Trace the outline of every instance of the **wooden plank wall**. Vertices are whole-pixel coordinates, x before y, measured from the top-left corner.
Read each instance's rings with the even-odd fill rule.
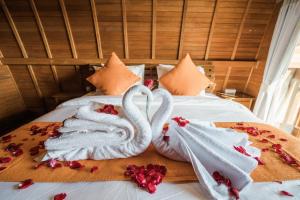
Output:
[[[43,112],[43,108],[46,98],[59,91],[80,91],[82,88],[77,66],[80,63],[96,61],[98,63],[109,56],[113,50],[122,58],[132,61],[144,61],[157,63],[169,60],[174,61],[189,53],[195,61],[224,61],[222,62],[213,62],[215,66],[216,91],[228,87],[236,88],[256,96],[258,91],[264,68],[267,52],[280,4],[273,0],[50,0],[0,0],[1,4],[0,15],[0,45],[4,58],[0,58],[3,64],[8,64],[11,72],[28,109]],[[261,61],[257,66],[255,61]]]

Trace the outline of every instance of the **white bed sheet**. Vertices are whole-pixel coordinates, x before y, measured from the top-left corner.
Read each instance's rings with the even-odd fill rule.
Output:
[[[64,192],[68,195],[67,199],[78,200],[93,200],[97,199],[108,200],[121,200],[156,199],[172,200],[182,199],[184,200],[207,199],[201,195],[198,183],[163,183],[159,185],[156,194],[150,194],[139,188],[132,182],[122,181],[108,181],[104,182],[90,182],[68,183],[36,183],[28,189],[20,190],[15,189],[16,182],[0,182],[0,199],[29,200],[35,199],[48,200],[58,193]],[[261,122],[247,108],[237,103],[219,98],[212,95],[197,97],[174,97],[175,105],[173,116],[182,116],[191,119],[203,121],[226,121],[237,122],[242,121]],[[245,191],[241,195],[241,199],[250,200],[254,199],[259,200],[263,200],[270,199],[275,200],[285,198],[279,195],[279,191],[285,190],[295,195],[293,199],[300,199],[300,194],[299,190],[300,180],[295,181],[287,181],[282,184],[275,183],[254,183]],[[120,104],[122,98],[118,97],[102,96],[98,97],[92,96],[75,99],[62,104],[56,109],[35,120],[36,121],[62,121],[66,118],[75,114],[77,109],[82,103],[86,103],[92,101],[107,103],[115,103]],[[134,102],[144,110],[144,97],[138,96]],[[156,108],[159,104],[159,100],[155,100]]]

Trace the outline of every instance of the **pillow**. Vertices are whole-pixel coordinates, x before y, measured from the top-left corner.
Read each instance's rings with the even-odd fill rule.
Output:
[[[157,67],[157,73],[158,79],[163,75],[173,69],[176,66],[172,65],[160,64]],[[198,66],[196,67],[198,71],[204,74],[205,74],[204,68],[202,66]],[[201,96],[205,96],[205,90],[203,90],[197,95]],[[163,85],[159,83],[159,87],[161,88],[165,88],[162,86]]]
[[[176,66],[171,70],[159,78],[159,82],[170,92],[174,95],[181,95],[194,96],[198,95],[201,91],[205,91],[205,88],[209,85],[211,81],[202,73],[200,73],[191,59],[189,54],[188,54],[183,58],[182,58]]]
[[[87,80],[102,92],[106,95],[120,95],[126,91],[126,90],[137,82],[140,81],[141,78],[136,75],[129,70],[128,69],[123,62],[119,59],[117,55],[113,52],[111,56],[104,67],[102,67],[98,70],[92,75],[87,78]]]
[[[157,67],[157,71],[158,79],[163,75],[171,70],[175,67],[174,65],[160,64]],[[196,67],[198,71],[204,74],[205,74],[204,68],[203,67],[199,65],[199,66]]]
[[[142,79],[134,84],[135,85],[143,85],[144,80],[144,76],[145,66],[144,64],[139,64],[141,65],[137,65],[127,66],[127,67],[130,71],[136,75]],[[94,70],[96,71],[103,67],[104,66],[93,66]],[[96,88],[97,95],[102,95],[104,94],[100,90]],[[122,95],[126,92],[124,92],[120,95]]]

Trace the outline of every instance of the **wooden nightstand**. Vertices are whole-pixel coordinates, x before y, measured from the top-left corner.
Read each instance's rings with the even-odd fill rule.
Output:
[[[247,94],[240,92],[235,93],[237,94],[230,96],[232,95],[227,95],[222,92],[216,92],[216,95],[222,98],[232,100],[234,101],[242,104],[251,110],[253,102],[255,99],[255,98]]]

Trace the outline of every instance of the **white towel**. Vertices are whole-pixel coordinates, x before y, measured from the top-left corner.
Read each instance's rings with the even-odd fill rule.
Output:
[[[89,102],[87,104],[80,107],[75,117],[65,120],[63,126],[58,130],[63,134],[57,138],[49,138],[45,143],[45,147],[47,152],[43,160],[46,160],[51,158],[61,160],[78,160],[91,159],[98,160],[120,158],[124,158],[137,155],[146,150],[150,143],[152,138],[152,131],[149,123],[141,113],[137,107],[132,103],[132,99],[135,94],[141,92],[147,95],[151,101],[152,97],[152,94],[150,90],[143,86],[134,86],[124,95],[122,107],[115,107],[118,111],[118,115],[109,114],[95,111],[104,104]]]
[[[208,123],[194,122],[192,121],[185,126],[179,126],[177,122],[173,120],[168,120],[169,126],[168,130],[165,134],[170,137],[168,142],[164,141],[162,131],[163,125],[170,116],[172,109],[172,96],[166,91],[162,89],[154,90],[154,96],[163,96],[163,102],[161,106],[155,114],[152,119],[153,143],[157,150],[162,154],[172,159],[186,161],[192,163],[193,167],[204,192],[209,196],[215,199],[229,199],[228,190],[224,185],[219,185],[212,177],[213,172],[218,171],[224,176],[229,178],[232,182],[233,187],[243,191],[252,181],[250,174],[256,167],[258,163],[253,157],[260,156],[260,151],[256,148],[249,146],[252,143],[248,141],[248,134],[238,133],[231,129],[217,128],[212,124]],[[243,146],[251,156],[247,156],[235,150],[234,146]]]

